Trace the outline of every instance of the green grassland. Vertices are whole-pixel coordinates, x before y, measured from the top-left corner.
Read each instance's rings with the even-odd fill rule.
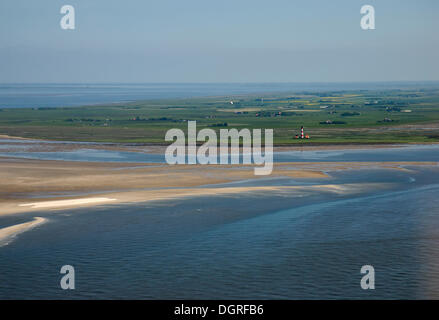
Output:
[[[57,140],[167,144],[164,139],[166,131],[171,128],[180,128],[187,131],[187,120],[197,120],[197,129],[210,128],[215,130],[235,128],[273,128],[275,145],[303,144],[392,143],[431,143],[439,141],[439,89],[407,90],[311,92],[256,95],[144,101],[132,103],[74,107],[15,109],[0,109],[0,134],[24,137]],[[305,127],[306,134],[311,135],[309,140],[294,139],[301,126]]]

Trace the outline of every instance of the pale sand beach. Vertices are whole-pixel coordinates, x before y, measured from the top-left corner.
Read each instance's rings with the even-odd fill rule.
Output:
[[[378,188],[386,186],[369,184],[332,185],[323,183],[311,186],[248,186],[244,187],[230,186],[215,187],[215,185],[246,180],[256,180],[266,178],[325,179],[330,176],[324,171],[333,171],[376,167],[397,170],[407,170],[403,166],[424,165],[436,165],[436,162],[339,162],[326,163],[314,162],[275,163],[273,172],[269,177],[255,176],[252,165],[169,165],[122,163],[77,162],[4,158],[0,158],[0,215],[33,211],[41,209],[60,209],[131,202],[153,201],[186,197],[257,193],[287,193],[291,196],[317,191],[343,193],[356,192],[370,188]]]
[[[19,224],[7,227],[0,229],[0,246],[5,245],[14,237],[19,234],[25,232],[46,222],[48,220],[47,219],[40,217],[35,217],[32,221]]]
[[[33,203],[21,204],[18,206],[23,207],[29,207],[33,209],[49,208],[70,207],[85,205],[95,204],[113,201],[117,200],[116,199],[106,198],[85,198],[81,199],[64,200],[50,201],[37,202]]]
[[[0,209],[4,214],[13,213],[36,211],[40,209],[51,209],[55,210],[70,209],[78,207],[84,207],[110,203],[135,203],[166,200],[175,200],[190,197],[215,196],[222,196],[231,195],[238,196],[242,194],[260,196],[266,195],[270,193],[278,195],[284,195],[290,197],[303,197],[317,191],[338,194],[351,194],[363,192],[367,190],[372,190],[385,189],[392,185],[369,183],[371,184],[353,184],[335,185],[327,184],[308,186],[275,186],[265,187],[261,186],[249,187],[232,187],[210,188],[196,188],[174,189],[150,190],[107,193],[105,195],[112,198],[83,198],[67,200],[44,201],[31,203],[7,202],[0,204]]]

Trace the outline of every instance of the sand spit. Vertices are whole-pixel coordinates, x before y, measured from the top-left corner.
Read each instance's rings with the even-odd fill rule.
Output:
[[[119,199],[115,202],[124,203],[135,203],[155,201],[166,200],[173,200],[191,197],[213,196],[217,197],[222,196],[229,196],[252,195],[257,196],[278,195],[282,195],[290,197],[302,197],[319,192],[343,195],[363,192],[369,190],[385,189],[390,187],[390,184],[374,183],[366,184],[346,184],[340,185],[330,184],[326,184],[306,186],[264,186],[242,187],[233,187],[203,188],[173,189],[146,191],[128,192],[124,192],[113,194],[109,194]]]
[[[84,205],[88,205],[101,203],[113,201],[117,199],[107,198],[82,198],[80,199],[63,200],[51,201],[39,202],[23,204],[18,205],[21,207],[30,207],[33,209],[49,208],[70,207],[74,207]]]
[[[269,195],[274,195],[290,197],[302,197],[314,194],[317,192],[341,195],[360,193],[369,190],[388,189],[393,184],[377,183],[362,183],[360,184],[320,184],[305,186],[262,186],[240,187],[204,187],[171,189],[141,190],[102,194],[103,198],[91,198],[71,199],[52,201],[47,201],[23,204],[14,202],[4,203],[0,203],[0,209],[3,214],[36,211],[40,209],[62,210],[80,207],[90,207],[109,203],[114,204],[145,203],[154,201],[175,200],[188,198],[208,196],[213,197],[229,196],[238,197],[242,195],[261,197]]]
[[[40,217],[35,217],[33,221],[23,223],[0,229],[0,246],[2,246],[6,245],[12,241],[18,234],[28,231],[31,229],[36,227],[48,221],[47,220],[47,219]]]

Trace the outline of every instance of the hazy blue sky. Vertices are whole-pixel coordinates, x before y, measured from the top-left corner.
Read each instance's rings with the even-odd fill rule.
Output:
[[[312,82],[408,80],[439,80],[439,0],[333,0],[214,0],[132,0],[125,1],[103,0],[0,0],[0,82]],[[372,4],[376,11],[376,30],[365,31],[360,28],[360,7],[365,4]],[[74,5],[76,12],[76,30],[61,30],[59,23],[61,18],[60,9],[65,4]]]

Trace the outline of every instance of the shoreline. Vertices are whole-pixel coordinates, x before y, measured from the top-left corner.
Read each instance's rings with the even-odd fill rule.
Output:
[[[318,149],[325,150],[354,149],[367,148],[365,149],[376,148],[385,148],[400,147],[416,145],[439,145],[439,142],[358,142],[321,142],[305,141],[307,142],[287,143],[273,143],[273,149]],[[69,145],[73,146],[78,145],[84,146],[85,145],[96,147],[104,149],[107,147],[114,150],[118,148],[125,149],[132,149],[145,147],[158,148],[164,150],[172,143],[138,142],[114,142],[110,141],[106,142],[101,141],[63,140],[36,138],[29,138],[17,136],[12,136],[4,134],[0,134],[0,139],[16,140],[23,141],[29,141],[29,143],[33,143],[65,145]],[[197,142],[197,147],[203,145],[203,142]],[[277,152],[281,150],[273,150]]]
[[[28,152],[68,151],[82,149],[91,149],[113,151],[117,151],[134,152],[156,154],[164,154],[167,147],[171,144],[157,143],[102,142],[84,141],[68,141],[41,139],[35,138],[35,139],[5,135],[0,135],[0,139],[15,140],[20,141],[20,146],[29,146]],[[306,151],[358,150],[383,149],[407,147],[419,145],[422,146],[439,145],[437,142],[428,142],[387,143],[322,143],[308,142],[302,143],[280,144],[273,144],[273,152]],[[13,142],[4,142],[3,145],[13,145]],[[14,151],[5,148],[3,151]],[[203,143],[197,143],[198,148]]]
[[[253,171],[256,165],[252,164],[220,165],[182,165],[170,166],[165,163],[115,162],[52,160],[44,160],[7,156],[9,143],[13,149],[15,142],[4,142],[3,147],[4,155],[0,156],[0,216],[33,211],[40,209],[57,210],[104,205],[109,203],[140,202],[195,196],[228,194],[232,191],[241,193],[254,191],[281,192],[277,187],[254,187],[238,188],[231,186],[215,187],[218,185],[246,181],[262,181],[266,178],[281,178],[314,180],[330,178],[329,172],[347,170],[357,170],[367,168],[378,168],[398,170],[407,170],[404,166],[438,165],[435,161],[399,161],[391,162],[375,161],[353,162],[279,162],[273,164],[273,173],[269,176],[254,176]],[[26,152],[40,152],[69,151],[78,149],[109,150],[162,154],[167,146],[143,144],[76,143],[69,141],[37,140],[5,135],[0,135],[0,139],[18,140],[26,148]],[[419,143],[395,144],[344,144],[312,145],[307,143],[302,145],[280,146],[274,147],[274,152],[373,149],[394,148],[417,145],[428,145]]]
[[[47,223],[48,219],[41,217],[34,217],[32,221],[27,222],[18,224],[3,228],[0,229],[0,247],[9,244],[16,236],[20,234],[28,231],[42,224]]]
[[[416,161],[392,162],[297,162],[275,163],[271,176],[255,176],[253,172],[254,165],[185,165],[167,166],[154,164],[111,162],[91,162],[5,158],[0,158],[0,216],[35,211],[40,209],[57,210],[129,202],[151,201],[209,195],[235,194],[253,192],[282,192],[286,190],[292,191],[291,195],[319,187],[330,184],[330,172],[376,168],[407,171],[403,166],[437,166],[437,162],[422,162]],[[316,181],[317,185],[305,187],[266,186],[263,182],[267,179],[301,179],[305,181]],[[237,187],[234,182],[249,181],[255,182],[258,186]]]

